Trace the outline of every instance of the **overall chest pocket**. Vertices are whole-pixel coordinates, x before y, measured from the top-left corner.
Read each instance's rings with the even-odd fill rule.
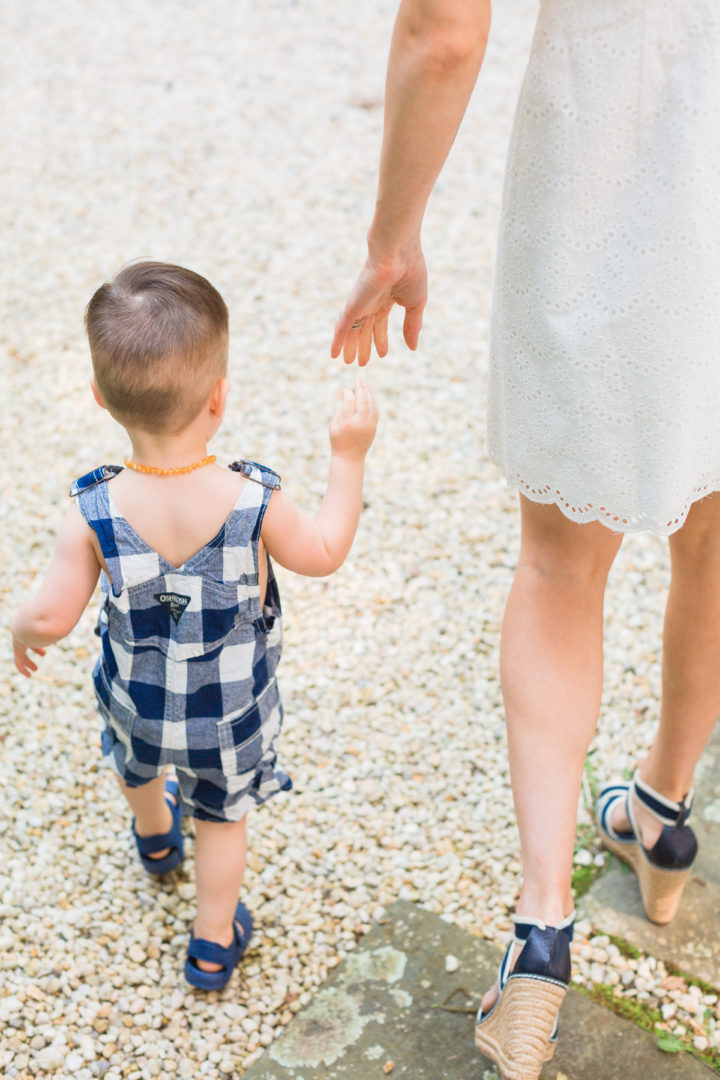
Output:
[[[273,752],[273,744],[280,732],[282,724],[282,706],[276,681],[272,679],[257,698],[243,708],[228,716],[218,723],[217,731],[222,761],[223,772],[230,775],[237,775],[254,770],[266,755]]]

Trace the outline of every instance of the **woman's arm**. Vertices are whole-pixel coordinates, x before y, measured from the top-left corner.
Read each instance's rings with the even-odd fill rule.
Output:
[[[345,363],[351,363],[357,354],[360,365],[368,362],[373,338],[380,357],[387,353],[387,319],[394,302],[405,307],[404,337],[411,350],[417,346],[427,292],[426,270],[420,242],[421,225],[429,195],[448,155],[469,100],[483,59],[490,25],[490,0],[402,0],[394,30],[387,73],[384,129],[376,209],[368,236],[368,258],[336,326],[332,347],[333,358],[343,352]],[[362,328],[353,330],[352,323],[362,320]]]

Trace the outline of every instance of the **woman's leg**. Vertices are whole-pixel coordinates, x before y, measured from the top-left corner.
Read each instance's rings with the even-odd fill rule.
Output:
[[[602,690],[603,646],[603,601],[607,575],[623,538],[598,523],[579,524],[568,520],[556,506],[536,504],[521,496],[522,531],[519,561],[506,608],[501,643],[501,680],[506,711],[511,777],[522,850],[523,882],[517,912],[556,925],[573,910],[571,877],[577,810],[585,756],[596,726]],[[497,994],[496,987],[483,999],[483,1009],[488,1010]]]
[[[664,624],[662,689],[659,729],[649,755],[640,767],[640,776],[649,786],[673,801],[680,801],[691,790],[695,767],[711,733],[720,711],[720,493],[694,504],[683,527],[670,537],[672,573]],[[652,848],[663,827],[636,800],[634,810],[644,846]],[[622,803],[613,817],[613,824],[622,830],[629,828]]]
[[[246,822],[244,817],[240,822],[218,822],[195,819],[195,868],[198,912],[193,929],[194,936],[228,947],[234,940],[234,916],[246,865]],[[197,964],[203,971],[220,971],[220,965],[197,960]]]

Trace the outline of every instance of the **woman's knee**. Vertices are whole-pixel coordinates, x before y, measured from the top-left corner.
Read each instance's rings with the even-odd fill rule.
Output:
[[[537,574],[543,578],[562,581],[604,585],[622,540],[622,535],[613,532],[597,522],[581,524],[568,519],[557,506],[533,503],[521,495],[522,523],[521,547],[518,565]]]
[[[702,574],[707,573],[708,567],[720,567],[720,493],[716,493],[693,504],[684,525],[675,533],[671,535],[669,542],[674,573],[678,571]]]

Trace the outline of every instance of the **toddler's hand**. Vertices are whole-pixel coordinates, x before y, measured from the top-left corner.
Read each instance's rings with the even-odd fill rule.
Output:
[[[33,672],[37,670],[37,664],[32,661],[28,655],[28,650],[43,656],[45,655],[45,649],[41,648],[36,648],[30,649],[26,644],[22,642],[12,633],[14,658],[15,665],[18,671],[29,678]]]
[[[331,449],[334,456],[360,461],[364,458],[374,439],[377,424],[378,410],[374,399],[369,389],[362,381],[358,379],[355,390],[345,389],[343,398],[329,425]]]

